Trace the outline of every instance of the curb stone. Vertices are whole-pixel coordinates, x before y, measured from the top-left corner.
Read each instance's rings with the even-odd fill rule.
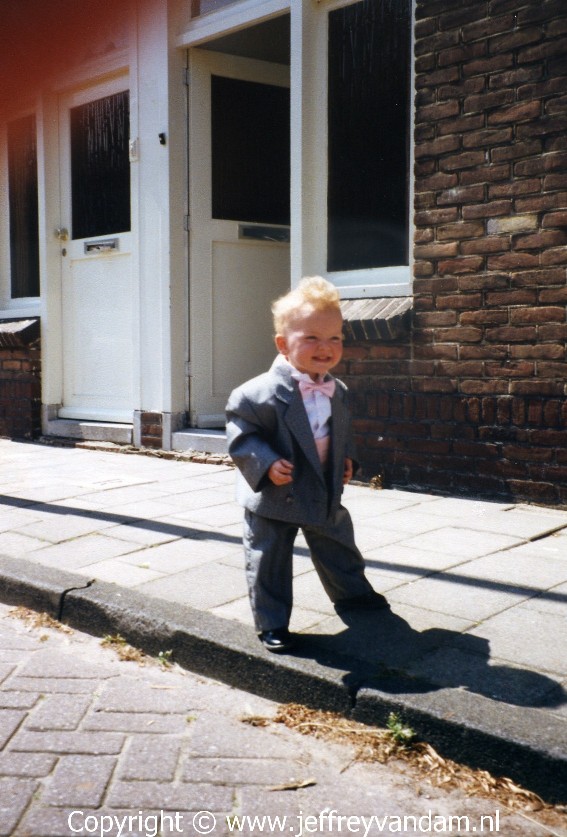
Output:
[[[391,712],[397,712],[419,737],[433,745],[442,755],[500,775],[506,775],[553,803],[567,802],[567,730],[564,720],[544,717],[537,709],[511,706],[458,688],[441,688],[404,675],[373,677],[367,665],[322,650],[312,638],[302,643],[298,654],[280,656],[264,651],[251,627],[111,584],[24,560],[0,556],[0,601],[44,612],[73,628],[97,636],[121,634],[127,642],[152,656],[170,650],[175,661],[184,668],[279,702],[296,702],[320,709],[338,712],[370,725],[383,725]]]

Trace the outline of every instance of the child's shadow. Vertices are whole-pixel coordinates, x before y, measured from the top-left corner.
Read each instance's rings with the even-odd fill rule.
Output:
[[[349,672],[344,679],[352,686],[363,682],[390,693],[416,693],[433,691],[444,687],[463,688],[496,700],[521,706],[542,707],[558,707],[567,702],[567,694],[558,682],[538,672],[501,664],[491,665],[489,641],[483,638],[444,629],[431,628],[421,632],[414,629],[401,617],[390,611],[379,612],[342,614],[341,619],[347,630],[328,634],[302,633],[297,651],[299,656],[311,658],[326,666],[345,669]]]

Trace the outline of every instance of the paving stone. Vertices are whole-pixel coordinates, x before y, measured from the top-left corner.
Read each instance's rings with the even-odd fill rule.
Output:
[[[67,808],[74,807],[96,807],[100,805],[116,763],[116,759],[109,756],[98,756],[94,758],[89,755],[68,755],[60,759],[53,776],[42,796],[42,804]]]
[[[262,758],[269,747],[271,755],[279,758],[292,759],[301,756],[300,741],[292,741],[272,729],[256,728],[244,723],[239,726],[231,719],[216,715],[202,713],[191,726],[192,733],[189,745],[189,753],[193,756],[227,758]]]
[[[162,737],[159,742],[159,755],[156,759],[156,741],[155,736],[137,735],[132,739],[121,763],[119,774],[119,778],[124,781],[138,780],[144,781],[168,782],[173,781],[179,759],[183,741],[180,737],[174,738]]]
[[[98,712],[108,712],[112,711],[138,713],[167,714],[176,713],[184,715],[191,710],[190,696],[178,685],[172,685],[170,689],[166,683],[140,682],[138,678],[127,676],[122,678],[117,682],[110,682],[101,692],[97,699],[95,707]]]
[[[45,697],[26,722],[26,729],[39,731],[48,730],[71,730],[77,728],[91,703],[91,698],[86,696],[62,695],[58,694]]]
[[[26,752],[39,752],[71,754],[86,754],[95,755],[116,754],[120,752],[124,742],[124,736],[116,733],[92,732],[33,732],[21,731],[11,743],[11,748],[17,751]]]
[[[25,718],[26,716],[24,712],[13,710],[2,710],[0,713],[0,749],[2,749],[12,737]]]
[[[136,713],[118,712],[106,710],[95,710],[86,717],[82,725],[82,730],[89,730],[112,731],[130,733],[150,733],[154,735],[180,733],[186,730],[187,724],[187,718],[183,715],[147,713]]]
[[[93,687],[93,679],[87,679],[49,678],[27,677],[13,676],[9,681],[9,687],[15,691],[38,693],[83,694],[91,694]]]
[[[36,704],[40,696],[40,693],[31,692],[3,691],[0,692],[0,709],[30,709]]]
[[[140,781],[131,782],[115,781],[112,785],[107,797],[107,803],[111,808],[145,809],[156,807],[156,801],[161,809],[169,811],[190,810],[194,811],[229,812],[232,807],[232,789],[225,787],[196,785],[192,786],[186,784],[176,785],[169,783],[148,782]]]
[[[42,753],[20,753],[11,751],[0,753],[0,776],[37,777],[47,776],[52,770],[56,762],[56,756]]]
[[[229,786],[244,785],[275,786],[295,781],[306,771],[303,764],[287,757],[282,759],[266,758],[262,757],[254,758],[228,758],[219,756],[212,758],[203,758],[195,757],[185,761],[181,777],[183,781],[194,783],[201,783],[225,785]]]
[[[12,837],[18,822],[23,813],[30,803],[37,786],[36,782],[29,780],[24,780],[13,778],[0,778],[0,837]]]

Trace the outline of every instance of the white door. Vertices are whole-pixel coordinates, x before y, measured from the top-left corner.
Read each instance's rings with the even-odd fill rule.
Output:
[[[191,424],[202,427],[224,426],[224,410],[229,392],[245,380],[267,369],[275,355],[270,303],[290,288],[289,239],[289,67],[193,48],[190,61],[189,153],[190,229],[190,393]]]
[[[133,323],[129,143],[129,97],[127,80],[122,78],[65,95],[60,102],[61,223],[59,231],[62,258],[63,390],[61,417],[131,423],[133,414]]]

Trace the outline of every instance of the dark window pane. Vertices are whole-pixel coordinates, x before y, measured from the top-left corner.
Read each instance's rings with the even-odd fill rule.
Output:
[[[328,269],[332,271],[408,264],[409,129],[410,75],[410,0],[364,0],[329,14],[329,99],[328,103],[329,155],[328,188]]]
[[[36,118],[32,115],[10,123],[8,127],[9,194],[11,280],[11,294],[12,298],[33,297],[39,295],[39,243],[38,220],[38,184],[37,165]]]
[[[72,235],[74,239],[130,231],[130,176],[129,153],[129,92],[123,92],[76,107],[71,110],[71,163],[72,185]]]
[[[212,213],[214,218],[286,225],[290,223],[290,155],[289,124],[289,90],[286,88],[212,76]]]

